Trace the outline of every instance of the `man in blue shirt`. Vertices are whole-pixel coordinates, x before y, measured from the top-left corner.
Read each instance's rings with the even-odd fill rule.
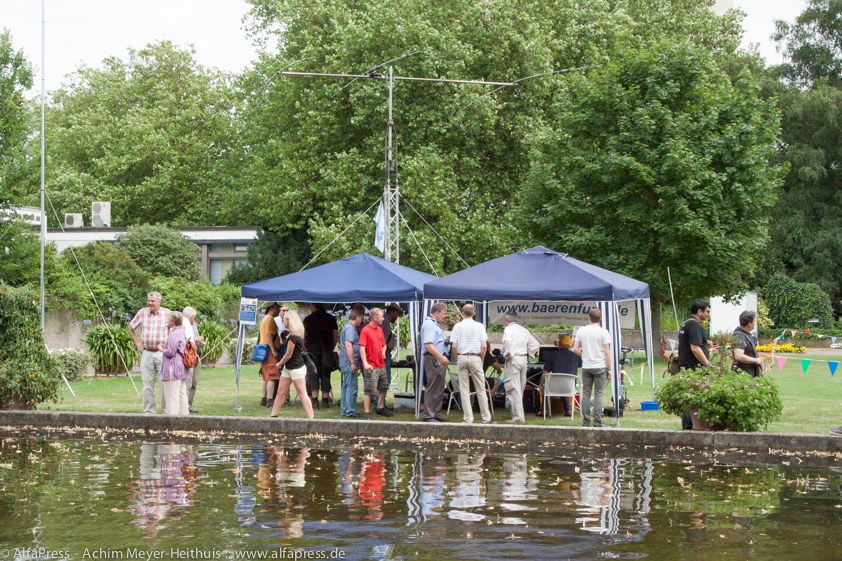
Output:
[[[448,421],[440,413],[442,408],[445,382],[445,376],[448,362],[446,338],[439,324],[445,320],[447,311],[446,304],[439,302],[432,305],[430,314],[423,322],[420,335],[422,346],[422,354],[424,362],[424,380],[425,390],[424,401],[425,407],[423,421],[428,422],[444,422]]]
[[[361,417],[356,411],[356,406],[358,394],[358,378],[361,362],[358,327],[362,324],[363,316],[359,311],[352,310],[347,321],[341,330],[339,342],[339,366],[342,373],[342,384],[340,405],[341,411],[340,416],[357,419]]]

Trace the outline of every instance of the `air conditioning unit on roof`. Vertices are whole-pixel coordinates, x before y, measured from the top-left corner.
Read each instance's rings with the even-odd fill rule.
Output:
[[[79,228],[84,226],[83,221],[83,215],[80,213],[66,213],[65,215],[64,224],[65,228]]]
[[[91,225],[94,227],[111,227],[111,213],[110,202],[92,202],[92,216]]]

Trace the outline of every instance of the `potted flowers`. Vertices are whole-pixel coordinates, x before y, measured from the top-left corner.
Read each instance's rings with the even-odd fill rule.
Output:
[[[754,378],[745,374],[713,367],[679,372],[655,391],[662,411],[681,416],[689,410],[694,418],[694,429],[715,430],[755,431],[780,418],[783,407],[777,387],[770,377]]]

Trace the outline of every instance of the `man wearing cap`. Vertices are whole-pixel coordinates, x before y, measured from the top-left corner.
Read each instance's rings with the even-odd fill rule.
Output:
[[[554,343],[558,350],[551,352],[548,356],[543,367],[541,385],[542,389],[544,385],[544,377],[549,373],[557,373],[570,374],[576,376],[578,375],[578,370],[582,365],[582,358],[571,351],[570,348],[572,341],[570,336],[562,333]],[[572,411],[569,397],[562,397],[565,415],[570,415]]]
[[[507,326],[504,330],[503,342],[506,362],[504,377],[504,383],[509,400],[512,419],[505,422],[510,423],[525,423],[523,404],[523,393],[526,382],[526,376],[529,357],[537,353],[539,345],[536,339],[528,330],[517,323],[518,316],[514,310],[505,313],[504,319]]]
[[[161,307],[161,295],[157,292],[150,292],[147,296],[147,307],[140,309],[128,325],[130,334],[137,348],[142,352],[140,366],[141,370],[143,410],[145,414],[156,414],[156,398],[155,383],[161,373],[163,352],[158,350],[159,345],[165,344],[169,334],[168,323],[168,317],[170,310]],[[139,338],[136,332],[139,326],[142,330]]]
[[[383,322],[380,326],[384,334],[387,346],[387,351],[385,359],[387,379],[388,386],[391,386],[391,373],[392,353],[397,346],[397,337],[392,328],[397,318],[402,316],[402,311],[399,305],[393,303],[386,306]],[[379,413],[387,411],[386,402],[386,393],[384,390],[379,398],[379,405],[375,412]]]
[[[463,418],[466,423],[472,423],[474,418],[470,398],[470,382],[472,378],[477,394],[477,399],[484,424],[491,424],[492,420],[487,397],[484,391],[486,385],[482,366],[487,350],[487,334],[484,326],[474,320],[475,310],[473,304],[467,304],[462,307],[461,312],[463,319],[454,326],[451,335],[451,350],[457,357],[459,389],[462,404]]]

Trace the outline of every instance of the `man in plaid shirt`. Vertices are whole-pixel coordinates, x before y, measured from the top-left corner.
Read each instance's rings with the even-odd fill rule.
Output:
[[[157,292],[150,292],[147,296],[147,307],[140,310],[128,325],[130,333],[138,349],[142,352],[140,364],[143,390],[142,394],[143,404],[143,410],[145,414],[156,414],[156,399],[155,382],[161,372],[163,353],[158,350],[158,345],[166,342],[169,333],[168,324],[168,318],[169,310],[161,307],[161,295]],[[140,325],[141,333],[139,339],[136,330]]]

